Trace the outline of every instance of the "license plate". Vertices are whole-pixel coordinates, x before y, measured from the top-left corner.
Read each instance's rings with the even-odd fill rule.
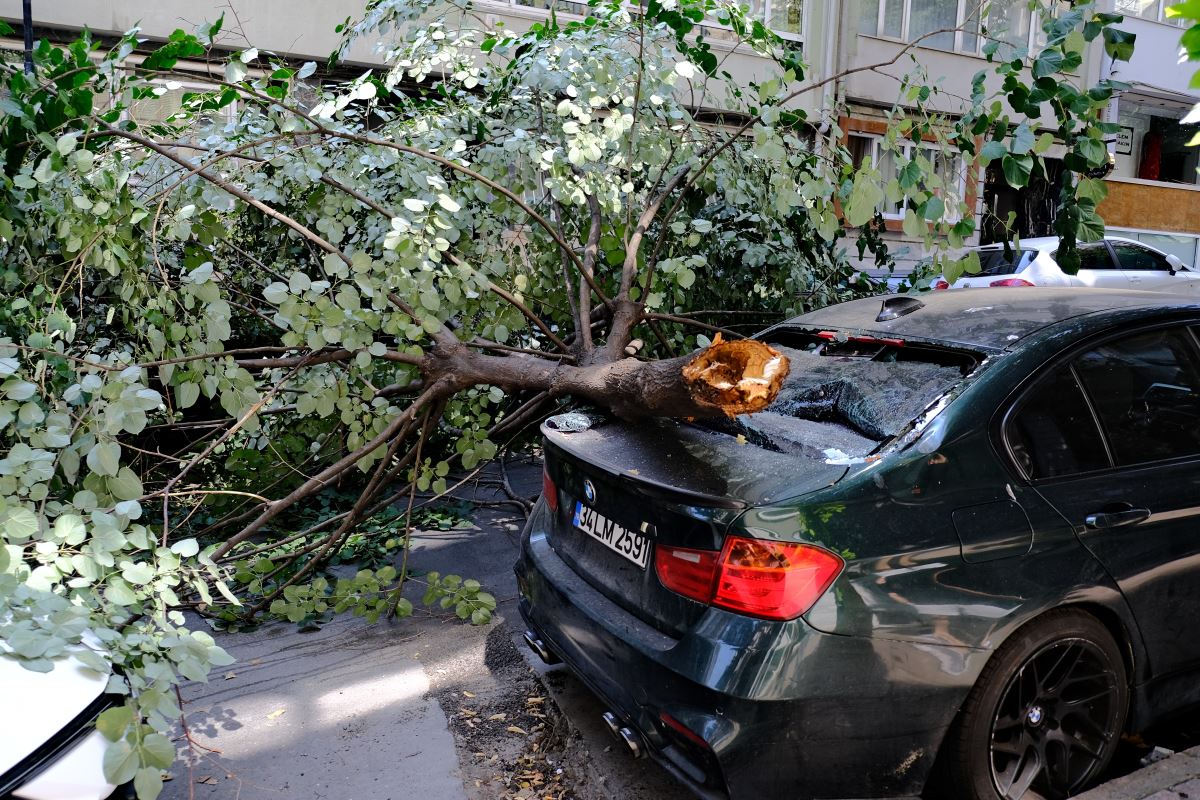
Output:
[[[627,529],[608,519],[592,508],[588,507],[577,501],[574,508],[573,525],[588,534],[611,550],[644,569],[647,563],[650,549],[650,541],[638,533]]]

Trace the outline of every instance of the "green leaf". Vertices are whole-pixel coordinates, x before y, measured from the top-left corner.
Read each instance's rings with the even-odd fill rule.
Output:
[[[1082,209],[1077,230],[1078,239],[1082,242],[1095,242],[1103,240],[1105,232],[1105,225],[1103,219],[1092,209]]]
[[[130,467],[121,467],[115,476],[107,480],[107,486],[110,493],[119,500],[126,501],[138,499],[143,496],[143,485],[137,474]]]
[[[149,583],[155,577],[155,568],[150,564],[145,562],[129,563],[122,571],[122,577],[131,584],[136,585],[143,585]]]
[[[981,160],[985,163],[1001,158],[1008,153],[1007,147],[1002,141],[990,140],[981,147],[979,155]]]
[[[1084,177],[1079,180],[1076,189],[1076,197],[1082,200],[1090,200],[1093,204],[1097,205],[1107,197],[1108,191],[1106,182],[1101,179],[1096,179]]]
[[[1026,155],[1015,156],[1010,154],[1003,157],[1002,168],[1005,179],[1010,187],[1019,189],[1027,185],[1031,175],[1033,163],[1032,156]]]
[[[171,766],[175,758],[175,749],[168,738],[159,733],[151,733],[144,737],[141,744],[142,755],[148,765],[166,769]]]
[[[170,551],[184,558],[189,558],[198,554],[200,548],[196,538],[190,538],[178,541],[171,545]]]
[[[1133,33],[1109,27],[1103,29],[1104,46],[1105,51],[1113,60],[1130,61],[1134,52],[1136,35]]]
[[[247,66],[239,59],[235,58],[226,63],[224,74],[225,80],[230,83],[237,83],[244,79],[248,73]]]
[[[1013,137],[1011,152],[1016,155],[1025,155],[1031,150],[1035,143],[1035,136],[1033,132],[1027,124],[1021,123],[1013,132]]]
[[[147,767],[138,770],[133,782],[134,787],[138,800],[156,800],[162,791],[163,785],[161,769],[153,767]]]
[[[110,744],[103,755],[103,769],[105,777],[109,782],[118,785],[124,784],[133,780],[139,768],[139,761],[138,754],[127,740],[122,740]]]
[[[867,171],[860,171],[856,176],[844,207],[847,224],[853,227],[861,227],[873,219],[877,208],[884,199],[884,193],[877,174]]]
[[[175,387],[175,391],[177,407],[181,410],[189,408],[195,404],[199,398],[200,392],[200,385],[191,381],[182,383]]]
[[[281,282],[272,282],[263,289],[263,297],[269,302],[276,305],[283,303],[290,295],[290,290],[288,285]]]
[[[1056,48],[1046,48],[1037,56],[1032,66],[1032,74],[1035,79],[1053,75],[1062,69],[1064,58],[1062,51]]]
[[[68,513],[60,516],[55,520],[53,532],[55,538],[69,545],[76,545],[83,542],[87,533],[85,523],[80,516]]]
[[[74,657],[86,667],[100,674],[106,675],[111,672],[111,667],[109,662],[105,658],[95,651],[86,648],[82,648],[74,652]]]
[[[960,262],[961,270],[962,274],[973,275],[979,274],[981,270],[981,263],[979,255],[977,251],[971,250]]]
[[[939,196],[933,196],[924,204],[923,211],[923,215],[926,220],[934,222],[941,220],[945,213],[945,202]]]
[[[116,742],[123,738],[127,729],[134,719],[133,709],[126,705],[121,705],[106,710],[97,717],[95,725],[98,731],[111,742]]]
[[[0,519],[0,529],[11,543],[21,543],[37,535],[39,530],[38,519],[32,511],[23,507],[9,508]]]
[[[104,596],[110,603],[120,606],[129,606],[137,603],[137,596],[125,581],[118,578],[110,578],[104,592]]]
[[[109,441],[107,442],[98,442],[88,453],[86,460],[88,467],[97,474],[105,476],[115,476],[120,468],[121,446],[115,442]]]
[[[213,582],[218,591],[227,601],[233,605],[238,606],[242,605],[241,601],[234,595],[223,580],[217,580]]]
[[[1101,140],[1085,137],[1080,139],[1077,143],[1076,147],[1081,157],[1085,159],[1090,166],[1101,166],[1107,159],[1107,149],[1105,145]]]

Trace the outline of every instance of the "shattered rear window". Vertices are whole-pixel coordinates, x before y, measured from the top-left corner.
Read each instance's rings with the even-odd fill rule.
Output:
[[[956,385],[980,360],[975,354],[894,340],[832,332],[777,331],[766,341],[789,358],[790,371],[776,400],[765,411],[731,420],[708,423],[710,427],[745,436],[750,443],[769,449],[825,460],[863,457],[903,431],[927,408]]]

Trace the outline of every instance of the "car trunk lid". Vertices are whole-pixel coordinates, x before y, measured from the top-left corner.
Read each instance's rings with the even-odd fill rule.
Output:
[[[646,622],[669,634],[679,635],[698,620],[707,606],[662,587],[655,570],[654,548],[662,545],[719,552],[730,524],[749,506],[775,502],[832,484],[844,474],[847,467],[774,452],[726,434],[679,422],[663,420],[637,423],[611,422],[575,432],[544,426],[546,471],[557,488],[558,506],[546,535],[556,553],[601,593]]]

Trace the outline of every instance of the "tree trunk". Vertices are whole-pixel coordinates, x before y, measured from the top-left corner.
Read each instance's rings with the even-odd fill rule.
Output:
[[[787,357],[765,344],[754,340],[721,341],[719,334],[711,346],[690,355],[661,361],[643,361],[630,357],[579,366],[525,355],[501,356],[479,353],[461,345],[439,345],[426,357],[422,366],[426,385],[442,384],[449,391],[457,391],[479,384],[495,385],[508,391],[525,390],[545,391],[553,396],[572,395],[607,408],[621,418],[733,416],[761,411],[775,399],[790,369]]]

